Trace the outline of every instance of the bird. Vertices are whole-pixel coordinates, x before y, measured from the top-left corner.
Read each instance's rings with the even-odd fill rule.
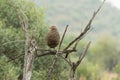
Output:
[[[55,46],[56,48],[59,43],[60,41],[60,36],[58,31],[56,27],[57,26],[51,26],[50,29],[46,35],[46,41],[47,45],[51,48],[54,48],[55,50]]]

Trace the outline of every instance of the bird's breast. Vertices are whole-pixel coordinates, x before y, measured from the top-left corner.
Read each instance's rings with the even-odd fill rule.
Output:
[[[52,31],[48,32],[48,33],[46,37],[46,41],[48,46],[52,48],[56,47],[59,43],[60,39],[60,36],[58,32],[56,31]]]

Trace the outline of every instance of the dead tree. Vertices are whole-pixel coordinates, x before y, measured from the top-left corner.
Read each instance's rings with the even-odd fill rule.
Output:
[[[25,48],[24,61],[23,74],[23,80],[30,80],[31,79],[32,71],[32,67],[34,60],[35,56],[35,52],[37,48],[37,43],[35,39],[31,37],[30,37],[28,29],[28,20],[26,15],[24,14],[23,13],[25,20],[25,21],[22,20],[20,16],[19,15],[19,19],[21,23],[20,23],[22,28],[24,32],[25,40]]]
[[[67,59],[62,56],[61,57],[68,63],[70,67],[69,80],[75,80],[75,76],[74,78],[75,72],[76,70],[79,65],[83,59],[85,55],[86,54],[91,42],[89,42],[83,50],[80,55],[78,61],[76,61],[76,63],[71,61],[70,59]]]
[[[37,43],[35,39],[34,39],[32,35],[28,35],[30,34],[28,28],[28,23],[29,25],[28,20],[28,19],[26,15],[23,11],[19,12],[18,8],[14,5],[10,5],[13,7],[17,17],[20,25],[23,31],[24,35],[25,39],[24,37],[24,43],[25,41],[24,45],[25,43],[24,50],[25,53],[21,54],[24,55],[24,61],[23,72],[23,76],[22,74],[23,79],[21,80],[30,80],[31,79],[32,71],[32,66],[34,61],[36,48],[37,48]],[[14,57],[16,58],[11,60],[14,60],[19,57]],[[12,0],[11,3],[13,3]],[[20,56],[21,58],[21,55]]]

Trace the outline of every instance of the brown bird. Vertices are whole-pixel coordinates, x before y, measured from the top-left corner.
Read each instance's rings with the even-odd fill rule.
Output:
[[[47,34],[46,37],[46,41],[47,45],[51,48],[55,48],[59,43],[60,39],[60,36],[58,31],[56,27],[57,26],[52,26],[51,25],[50,30]]]

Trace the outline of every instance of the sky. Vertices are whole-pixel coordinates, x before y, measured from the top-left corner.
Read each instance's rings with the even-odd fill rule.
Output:
[[[119,9],[120,9],[120,0],[105,0],[110,3],[111,3],[111,4]]]

